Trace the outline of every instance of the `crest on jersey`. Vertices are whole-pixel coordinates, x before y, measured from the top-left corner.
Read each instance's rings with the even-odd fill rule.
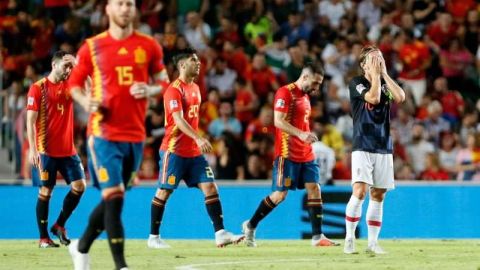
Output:
[[[101,167],[98,171],[98,179],[99,177],[98,181],[103,183],[108,181],[109,179],[109,177],[107,169],[103,167]]]
[[[34,98],[32,97],[28,97],[27,105],[28,104],[30,106],[32,106],[34,103]]]
[[[284,108],[285,106],[285,100],[281,99],[279,99],[276,101],[275,108]]]
[[[178,107],[178,101],[176,100],[171,100],[169,104],[170,108],[170,109],[174,109]]]
[[[135,63],[141,65],[146,63],[146,52],[143,48],[139,46],[134,51],[134,59]]]
[[[40,180],[43,181],[47,181],[49,178],[49,172],[47,171],[41,171],[40,174]]]
[[[169,185],[175,185],[176,179],[175,175],[171,175],[169,176],[167,181]]]
[[[361,93],[362,95],[362,92],[367,88],[362,84],[360,84],[356,86],[357,93],[358,91],[360,95]]]

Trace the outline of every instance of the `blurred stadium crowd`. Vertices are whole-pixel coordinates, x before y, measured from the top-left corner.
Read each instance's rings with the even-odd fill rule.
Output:
[[[163,46],[165,63],[171,79],[177,76],[171,60],[172,51],[190,46],[197,50],[203,64],[198,82],[202,91],[201,123],[202,131],[215,142],[215,152],[207,156],[219,179],[267,179],[271,174],[273,155],[273,112],[271,107],[274,91],[280,86],[297,78],[304,63],[313,59],[323,61],[326,73],[322,89],[312,100],[312,127],[322,141],[317,147],[322,154],[319,158],[326,179],[351,179],[350,165],[352,130],[348,84],[349,80],[358,74],[357,60],[361,47],[366,44],[375,44],[382,50],[390,74],[401,82],[407,94],[407,101],[399,106],[394,105],[391,114],[396,179],[449,180],[467,181],[480,179],[480,127],[478,119],[480,110],[480,52],[479,48],[480,22],[479,16],[480,4],[473,0],[262,0],[137,0],[138,14],[136,24],[137,30],[153,36]],[[25,133],[25,97],[30,85],[50,71],[50,54],[60,49],[74,54],[86,37],[105,31],[107,22],[104,12],[105,0],[2,0],[0,4],[0,65],[2,108],[2,146],[7,148],[20,178],[29,178],[29,166],[25,158],[28,147]],[[160,98],[151,101],[146,125],[148,135],[139,179],[156,179],[158,171],[158,149],[164,133],[162,103]],[[78,151],[85,161],[85,127],[87,115],[77,108],[75,140]]]

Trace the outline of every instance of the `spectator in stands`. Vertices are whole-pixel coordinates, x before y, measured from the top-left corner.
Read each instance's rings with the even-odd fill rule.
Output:
[[[447,78],[449,87],[453,89],[460,89],[464,86],[465,74],[467,69],[472,66],[473,62],[473,57],[469,51],[464,47],[459,38],[453,38],[447,41],[445,49],[442,49],[440,53],[440,64],[442,71],[443,76]]]
[[[395,171],[395,179],[398,180],[414,180],[415,178],[415,174],[413,170],[412,166],[407,163],[402,165]]]
[[[433,88],[434,86],[434,92],[433,94],[436,99],[440,101],[443,111],[442,117],[450,123],[450,126],[456,130],[460,124],[460,120],[463,114],[465,106],[463,98],[458,91],[449,90],[447,81],[445,77],[439,77],[434,80]]]
[[[273,43],[269,44],[260,48],[260,51],[265,53],[266,58],[266,62],[271,68],[273,72],[277,77],[280,80],[286,81],[286,70],[291,61],[291,57],[287,49],[288,41],[286,36],[278,32],[273,35]]]
[[[233,111],[231,103],[225,101],[220,104],[219,111],[219,117],[211,122],[208,128],[208,133],[216,139],[218,139],[224,131],[228,131],[235,135],[236,139],[241,135],[242,129],[241,123],[233,115]]]
[[[352,141],[353,137],[353,120],[351,114],[351,108],[349,98],[344,98],[339,102],[341,102],[340,115],[337,119],[336,123],[335,124],[336,129],[340,132],[345,141]]]
[[[450,179],[449,173],[441,167],[439,163],[438,156],[436,153],[429,153],[426,155],[425,164],[425,169],[420,175],[418,180],[438,180],[445,181]]]
[[[207,86],[210,88],[214,88],[218,89],[219,93],[220,99],[225,100],[233,101],[235,97],[235,92],[234,87],[235,81],[237,77],[237,73],[233,70],[227,67],[227,62],[222,56],[215,58],[213,68],[209,71],[207,79]]]
[[[399,135],[399,142],[404,145],[408,144],[411,140],[412,134],[412,130],[415,121],[413,116],[408,113],[403,107],[399,107],[397,110],[397,116],[392,122],[392,127],[395,128]]]
[[[458,181],[476,181],[480,180],[480,134],[472,132],[468,134],[466,143],[466,147],[460,150],[457,155],[456,163],[458,173],[457,178]]]
[[[412,140],[407,146],[407,153],[415,174],[418,175],[425,170],[425,162],[427,154],[435,152],[435,148],[433,144],[425,140],[424,125],[420,123],[415,123],[412,130]]]
[[[242,126],[242,130],[246,130],[247,125],[255,118],[257,109],[258,109],[259,103],[258,99],[256,95],[253,91],[251,87],[247,84],[245,80],[241,78],[237,78],[235,85],[236,96],[234,104],[234,109],[236,114],[236,118],[241,122]]]
[[[245,140],[247,148],[250,151],[258,150],[259,147],[258,142],[253,139],[261,135],[266,136],[270,136],[272,140],[274,135],[275,129],[273,122],[273,111],[271,107],[267,105],[261,108],[259,117],[249,123],[245,133]]]
[[[209,126],[212,121],[218,118],[218,111],[220,104],[220,99],[218,91],[216,88],[210,88],[208,93],[207,100],[200,105],[200,115],[203,115],[200,119],[199,126],[202,131],[207,131]]]
[[[440,148],[438,152],[438,156],[440,167],[446,171],[450,174],[450,179],[455,179],[457,171],[456,168],[456,161],[458,150],[455,136],[449,131],[441,133],[440,138]]]
[[[300,39],[308,39],[310,34],[310,29],[308,29],[306,25],[302,22],[302,18],[300,13],[293,11],[288,14],[288,20],[282,23],[281,23],[279,31],[276,33],[287,37],[288,45],[292,45]]]
[[[195,11],[189,11],[186,16],[186,22],[182,33],[185,37],[191,47],[198,51],[200,54],[207,50],[210,40],[212,36],[212,31],[209,25],[205,23],[199,13]]]
[[[442,47],[444,47],[454,38],[456,34],[457,28],[455,24],[453,24],[452,16],[447,13],[438,13],[437,20],[430,25],[427,29],[427,34],[426,39],[429,46],[434,52],[439,53]]]
[[[270,67],[266,63],[266,59],[264,53],[256,53],[252,61],[251,67],[249,69],[247,77],[250,82],[253,89],[259,98],[261,103],[265,103],[267,98],[268,94],[279,88],[279,85],[275,76]]]
[[[318,6],[318,15],[323,17],[327,17],[330,24],[332,28],[337,28],[340,24],[340,19],[345,15],[351,12],[352,8],[352,3],[348,0],[321,0]]]
[[[242,153],[238,146],[238,142],[233,134],[225,130],[221,135],[217,141],[216,150],[217,154],[216,167],[216,173],[215,175],[217,179],[233,180],[234,179],[241,180],[245,180],[245,174],[243,164],[244,164],[243,159]]]
[[[340,132],[336,129],[334,125],[330,123],[327,117],[320,117],[314,119],[314,130],[316,134],[321,135],[317,138],[326,145],[334,150],[337,159],[340,159],[344,149],[345,144],[342,136]]]
[[[256,152],[251,152],[247,157],[247,163],[245,175],[245,179],[248,180],[252,180],[256,179],[259,180],[263,180],[269,178],[267,166],[263,160],[262,159],[260,153]]]
[[[163,104],[161,104],[151,109],[148,112],[146,120],[146,134],[145,147],[149,147],[154,150],[152,154],[152,158],[157,165],[160,159],[159,154],[156,150],[159,149],[163,139],[165,133],[164,120],[165,115],[163,109]]]
[[[480,131],[480,125],[478,122],[478,114],[476,111],[472,110],[473,111],[467,111],[464,115],[462,119],[462,125],[459,133],[460,137],[460,141],[462,145],[466,145],[467,144],[468,134],[473,133]]]
[[[441,132],[445,132],[450,130],[450,123],[442,118],[443,109],[441,103],[435,100],[429,104],[428,109],[428,117],[424,121],[424,126],[427,134],[426,137],[427,139],[435,144],[435,146],[440,146],[439,141],[440,143],[439,137]]]
[[[403,67],[399,75],[399,80],[406,86],[408,86],[407,89],[411,89],[416,106],[420,104],[422,98],[426,91],[427,83],[425,70],[430,66],[431,62],[430,54],[427,46],[423,42],[414,39],[413,32],[409,30],[404,30],[397,35],[396,41],[398,44],[398,56]]]
[[[223,46],[223,50],[220,55],[224,58],[227,62],[228,67],[236,71],[238,76],[238,77],[242,78],[246,80],[248,75],[248,66],[250,65],[250,61],[248,57],[244,52],[243,48],[233,43],[228,40],[225,40]]]
[[[362,20],[366,27],[370,28],[379,22],[380,22],[382,12],[381,10],[384,6],[385,5],[385,1],[379,0],[364,0],[359,3],[357,11],[357,15],[360,20]]]
[[[215,47],[221,49],[224,45],[225,42],[228,41],[237,46],[240,45],[241,41],[241,37],[238,32],[238,26],[235,22],[224,16],[220,18],[220,26],[215,35],[214,39],[214,43]]]

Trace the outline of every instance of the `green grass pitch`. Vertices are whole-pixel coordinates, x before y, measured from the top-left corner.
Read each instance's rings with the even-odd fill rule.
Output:
[[[258,248],[248,248],[241,244],[224,248],[216,248],[213,241],[201,240],[177,241],[171,240],[167,241],[173,248],[167,249],[154,250],[146,248],[146,240],[126,240],[126,257],[130,269],[138,270],[159,269],[190,270],[223,269],[266,269],[270,270],[279,269],[356,269],[469,269],[480,270],[480,240],[385,240],[381,241],[382,246],[389,254],[378,256],[369,255],[363,252],[367,243],[363,240],[357,241],[358,255],[343,255],[343,247],[327,247],[317,248],[311,247],[309,241],[284,240],[270,241],[258,240]],[[1,240],[0,245],[0,269],[34,269],[38,270],[67,269],[73,269],[68,251],[66,247],[55,249],[38,249],[36,240]],[[94,243],[90,253],[93,270],[114,269],[113,263],[106,240],[101,240]]]

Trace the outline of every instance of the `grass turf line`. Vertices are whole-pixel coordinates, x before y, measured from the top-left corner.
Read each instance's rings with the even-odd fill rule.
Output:
[[[220,249],[215,247],[214,241],[200,240],[181,241],[177,240],[166,240],[173,248],[154,250],[146,248],[146,240],[126,240],[126,258],[130,268],[138,270],[159,269],[191,270],[218,269],[267,269],[271,270],[280,269],[387,269],[467,269],[480,270],[480,240],[384,240],[379,243],[389,254],[378,256],[365,254],[366,240],[357,241],[357,255],[343,255],[343,246],[314,248],[310,246],[310,241],[290,240],[265,241],[259,239],[257,248],[248,248],[241,244]],[[0,269],[37,269],[41,270],[64,269],[72,269],[72,263],[66,247],[55,249],[39,249],[37,240],[0,240]],[[91,251],[92,269],[114,269],[113,263],[106,240],[95,241]]]

